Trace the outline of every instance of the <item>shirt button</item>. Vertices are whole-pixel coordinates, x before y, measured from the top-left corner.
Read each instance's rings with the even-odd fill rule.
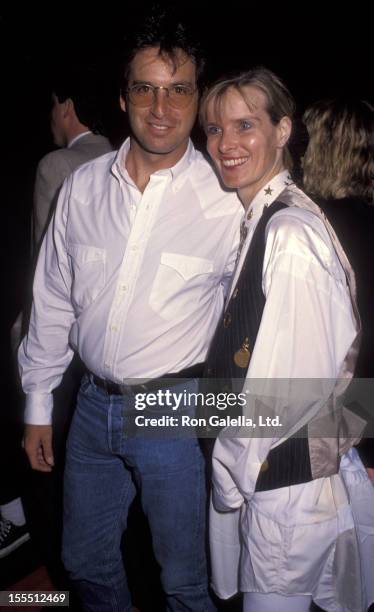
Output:
[[[110,327],[111,331],[116,332],[118,331],[118,327],[115,325],[113,325]]]
[[[131,250],[135,252],[138,251],[139,247],[137,245],[133,245],[131,248]]]
[[[125,292],[127,290],[127,286],[123,284],[123,285],[120,286],[121,291]]]
[[[111,364],[107,362],[105,362],[104,365],[106,368],[110,368]]]

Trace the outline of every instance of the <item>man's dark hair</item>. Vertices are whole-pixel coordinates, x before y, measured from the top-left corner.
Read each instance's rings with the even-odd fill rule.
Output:
[[[201,90],[203,85],[202,81],[205,67],[205,58],[196,32],[189,20],[178,15],[177,9],[170,8],[166,9],[155,4],[147,17],[142,17],[140,22],[125,39],[125,53],[123,59],[120,81],[121,92],[124,93],[127,87],[132,60],[139,51],[151,47],[159,47],[160,55],[169,57],[173,64],[174,70],[178,67],[177,49],[181,49],[194,63],[196,67],[197,86]]]
[[[103,105],[102,94],[102,90],[100,87],[100,75],[96,66],[84,64],[73,64],[62,64],[53,70],[53,74],[50,80],[50,89],[56,96],[60,104],[70,98],[73,101],[75,112],[80,122],[88,127],[93,133],[103,133],[102,116],[102,109]]]

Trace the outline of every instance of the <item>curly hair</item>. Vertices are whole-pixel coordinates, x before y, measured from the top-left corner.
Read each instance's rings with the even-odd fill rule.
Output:
[[[360,197],[373,203],[374,169],[374,110],[369,103],[362,101],[325,100],[316,103],[307,108],[303,117],[309,136],[309,143],[303,160],[304,186],[307,191],[317,197],[338,199],[346,197]]]
[[[179,61],[178,50],[182,50],[186,56],[192,60],[196,68],[197,88],[202,89],[205,66],[205,60],[204,51],[199,38],[196,34],[190,19],[175,7],[164,8],[161,4],[155,3],[146,17],[142,16],[140,21],[136,21],[133,28],[126,38],[124,50],[122,54],[120,84],[121,93],[125,91],[127,87],[132,61],[137,53],[145,48],[158,47],[160,55],[171,60],[174,70],[177,69]]]
[[[213,100],[218,101],[230,88],[234,88],[240,93],[248,107],[252,111],[251,103],[246,94],[245,88],[250,85],[255,86],[265,94],[267,101],[267,105],[266,110],[273,125],[277,125],[282,118],[286,116],[293,120],[296,108],[295,102],[291,94],[286,86],[281,79],[270,70],[264,67],[259,66],[230,78],[226,78],[220,79],[204,92],[201,102],[199,116],[201,127],[205,127],[207,118],[206,116],[208,104]],[[293,161],[287,144],[283,150],[283,162],[286,168],[291,171],[293,167]]]

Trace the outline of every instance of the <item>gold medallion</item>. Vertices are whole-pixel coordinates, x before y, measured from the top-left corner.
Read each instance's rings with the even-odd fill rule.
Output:
[[[250,360],[249,341],[248,337],[246,337],[240,349],[234,353],[234,361],[237,366],[241,368],[247,368]]]

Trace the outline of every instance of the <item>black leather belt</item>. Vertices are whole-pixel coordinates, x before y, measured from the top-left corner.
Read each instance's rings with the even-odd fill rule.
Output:
[[[87,372],[96,386],[106,391],[110,395],[124,395],[130,393],[141,393],[170,388],[180,383],[180,379],[189,379],[202,377],[205,364],[203,363],[199,363],[182,370],[178,372],[168,373],[160,377],[149,380],[141,384],[130,385],[117,383],[101,378],[90,372]]]

